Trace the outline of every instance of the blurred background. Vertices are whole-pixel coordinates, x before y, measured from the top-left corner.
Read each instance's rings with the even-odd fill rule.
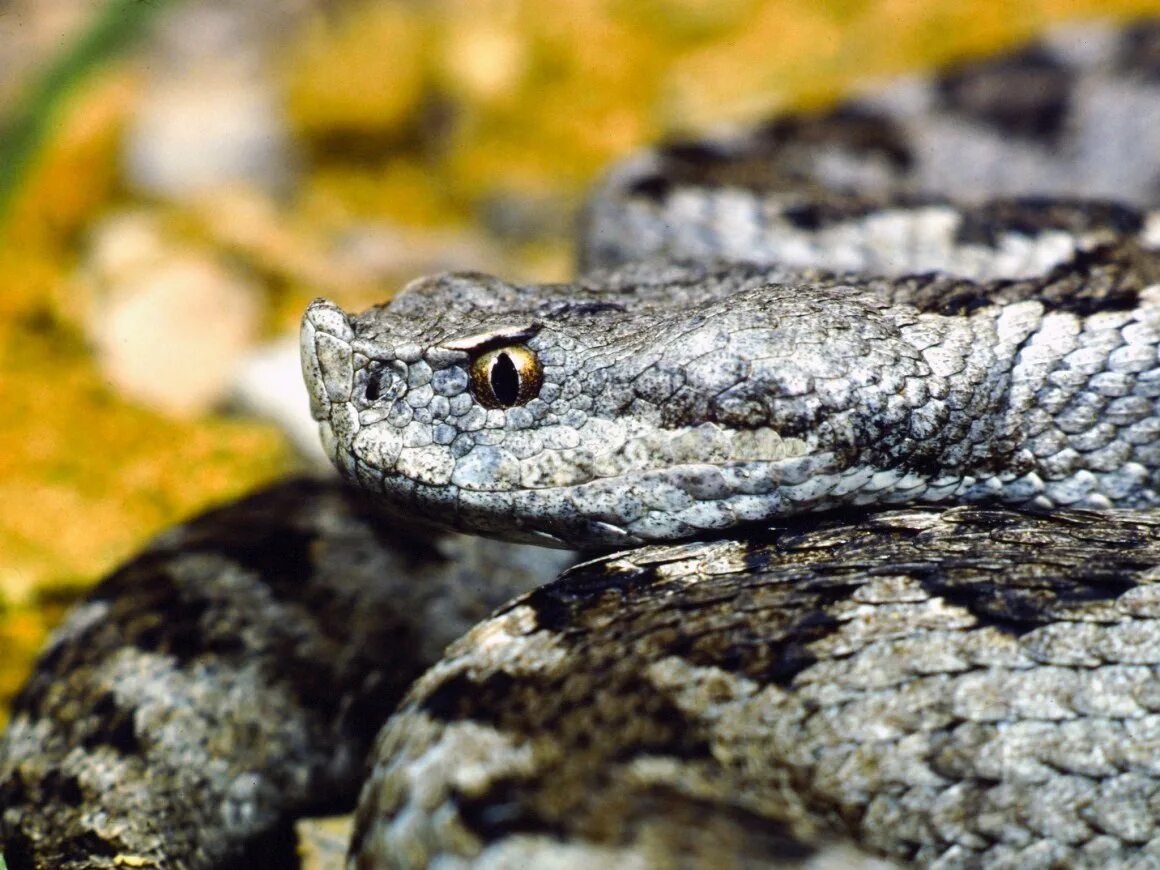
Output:
[[[0,717],[48,629],[84,588],[168,524],[318,459],[297,372],[294,330],[305,303],[322,294],[356,309],[382,300],[415,275],[446,269],[482,269],[516,279],[555,280],[571,275],[570,232],[585,187],[615,157],[663,136],[744,124],[781,109],[829,103],[852,84],[999,49],[1060,20],[1160,14],[1160,0],[962,2],[956,0],[277,0],[0,0]]]

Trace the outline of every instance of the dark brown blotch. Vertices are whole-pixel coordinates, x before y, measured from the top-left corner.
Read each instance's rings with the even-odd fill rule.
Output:
[[[1117,69],[1124,74],[1139,76],[1151,82],[1160,82],[1160,18],[1137,23],[1125,29],[1122,34],[1116,65]]]
[[[943,108],[992,128],[1001,135],[1041,141],[1048,145],[1058,140],[1065,131],[1075,84],[1075,73],[1040,46],[1033,46],[1015,54],[958,67],[944,74],[936,84]]]

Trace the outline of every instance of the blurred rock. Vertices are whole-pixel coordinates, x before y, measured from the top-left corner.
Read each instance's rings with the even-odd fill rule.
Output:
[[[268,420],[278,426],[308,465],[317,470],[331,471],[332,467],[321,447],[317,424],[310,414],[308,397],[301,372],[298,340],[296,336],[287,336],[261,347],[242,360],[236,372],[231,391],[231,403],[244,413]]]
[[[427,30],[432,13],[421,4],[401,3],[366,3],[337,11],[334,17],[316,18],[290,56],[287,70],[288,98],[296,127],[306,138],[349,139],[379,131],[393,131],[398,137],[401,129],[415,124],[428,87]]]
[[[353,817],[349,816],[302,820],[297,823],[296,828],[299,840],[299,850],[302,870],[337,870],[344,867],[347,848],[353,828]]]
[[[185,199],[191,195],[228,184],[243,183],[276,193],[285,193],[291,186],[293,161],[284,117],[274,90],[266,82],[235,79],[210,69],[173,81],[151,82],[134,111],[127,135],[123,160],[125,177],[130,186],[139,192],[170,199]]]
[[[123,162],[126,180],[133,189],[149,195],[179,200],[204,191],[232,184],[251,185],[269,192],[286,193],[292,184],[295,161],[282,100],[267,59],[271,40],[293,17],[293,2],[276,15],[273,7],[258,21],[246,4],[201,2],[177,5],[164,16],[149,48],[149,74],[127,129]]]
[[[532,60],[527,33],[512,22],[500,23],[482,7],[472,14],[469,7],[448,22],[448,32],[443,41],[442,82],[461,98],[475,102],[510,102],[519,91],[530,70]]]
[[[564,243],[571,247],[579,199],[558,193],[528,192],[510,189],[495,192],[483,198],[477,210],[479,221],[491,236],[504,242],[519,245],[547,242]]]
[[[368,222],[350,226],[330,239],[327,254],[329,259],[366,281],[380,282],[446,271],[465,270],[485,271],[503,274],[510,271],[509,260],[477,232],[442,229],[416,229],[385,222]],[[385,301],[385,297],[374,301]]]
[[[514,264],[504,251],[479,231],[469,228],[417,227],[389,219],[361,219],[343,215],[336,218],[307,208],[288,210],[256,192],[235,189],[196,199],[181,211],[194,221],[198,236],[260,276],[271,292],[276,311],[272,323],[281,328],[294,327],[309,301],[321,294],[352,308],[386,301],[397,289],[414,277],[440,271],[463,270],[488,271],[512,276]]]
[[[158,217],[138,212],[108,218],[96,229],[90,255],[81,268],[80,282],[87,291],[89,313],[85,323],[101,369],[118,390],[140,402],[174,415],[195,415],[211,408],[226,396],[241,358],[257,339],[262,318],[261,290],[215,255],[166,236]]]

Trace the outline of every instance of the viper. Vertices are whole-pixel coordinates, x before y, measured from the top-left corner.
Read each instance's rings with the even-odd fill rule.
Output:
[[[349,866],[844,866],[904,862],[943,867],[1160,866],[1160,27],[1058,30],[1014,54],[872,91],[827,112],[785,116],[750,131],[655,147],[614,167],[593,194],[582,222],[579,277],[570,283],[528,286],[468,272],[424,278],[362,315],[319,299],[302,319],[303,370],[325,449],[345,480],[285,482],[178,527],[102,582],[58,630],[18,700],[0,750],[0,840],[9,866],[219,866],[260,857],[290,862],[295,817],[349,808],[361,781]]]

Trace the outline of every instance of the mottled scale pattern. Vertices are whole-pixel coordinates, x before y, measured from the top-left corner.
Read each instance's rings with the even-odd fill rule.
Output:
[[[344,480],[289,480],[188,522],[103,580],[51,639],[0,738],[0,855],[16,868],[295,866],[296,818],[357,809],[347,867],[1160,867],[1160,22],[1067,26],[1007,55],[872,88],[832,110],[779,117],[754,129],[658,146],[612,167],[584,212],[576,281],[534,286],[469,272],[424,278],[362,315],[318,300],[302,321],[303,370],[324,444]],[[527,368],[480,376],[480,361],[508,349]]]
[[[420,679],[378,741],[379,764],[365,789],[356,834],[357,866],[541,866],[567,842],[570,866],[681,866],[685,855],[711,856],[713,866],[759,866],[820,860],[813,843],[826,842],[836,866],[858,866],[848,844],[856,842],[896,861],[939,867],[1155,866],[1160,859],[1160,543],[1157,512],[1063,513],[1038,517],[966,508],[891,511],[868,517],[793,522],[743,539],[646,548],[586,563],[507,606],[463,637]]]
[[[1154,21],[1119,30],[1087,22],[1054,30],[1034,45],[996,59],[960,66],[935,77],[916,77],[877,87],[830,111],[785,116],[734,136],[670,143],[628,159],[611,172],[590,206],[580,246],[588,265],[622,263],[652,256],[676,258],[726,257],[832,269],[897,274],[919,271],[957,272],[982,278],[1039,271],[1091,235],[1097,224],[1137,221],[1125,207],[1153,210],[1160,199],[1160,126],[1156,122],[1159,75]],[[1023,218],[1022,232],[1013,232],[1002,215],[1014,197],[1038,200],[1055,219]],[[963,218],[954,206],[965,203],[982,208]],[[1085,200],[1084,208],[1070,210],[1073,197]]]
[[[162,535],[150,548],[103,580],[56,631],[30,680],[13,703],[11,721],[0,743],[0,846],[9,868],[52,868],[296,866],[292,817],[349,810],[371,740],[412,680],[439,657],[445,645],[504,601],[553,577],[570,559],[565,553],[448,536],[423,538],[400,533],[363,494],[330,481],[299,479],[280,483]]]

